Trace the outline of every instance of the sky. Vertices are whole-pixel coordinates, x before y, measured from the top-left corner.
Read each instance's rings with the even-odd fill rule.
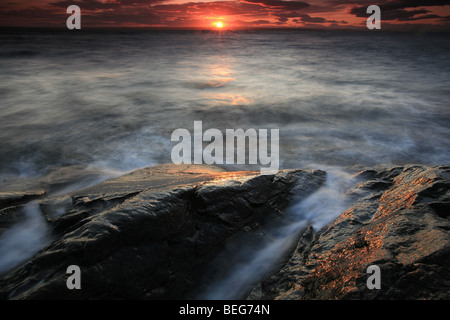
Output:
[[[450,31],[450,0],[282,0],[221,0],[215,1],[199,0],[49,0],[0,0],[0,26],[41,27],[66,27],[66,21],[70,15],[65,11],[69,5],[78,5],[81,10],[81,28],[106,27],[140,27],[218,29],[218,22],[222,22],[221,29],[264,28],[365,29],[368,15],[365,11],[369,5],[378,5],[381,10],[381,29],[404,30],[437,30]]]

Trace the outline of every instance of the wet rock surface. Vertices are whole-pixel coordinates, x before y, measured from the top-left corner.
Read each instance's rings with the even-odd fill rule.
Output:
[[[302,235],[295,250],[286,264],[267,279],[255,286],[248,299],[298,299],[306,300],[317,299],[450,299],[450,226],[449,215],[450,193],[450,166],[433,167],[409,166],[380,171],[370,170],[363,171],[359,175],[365,181],[349,192],[348,196],[354,199],[352,206],[334,221],[320,230],[314,230],[310,226]],[[367,282],[372,273],[367,273],[367,268],[372,265],[379,266],[381,289],[368,289]]]
[[[3,274],[0,283],[0,298],[5,299],[172,299],[189,298],[189,293],[197,287],[203,269],[221,250],[229,238],[241,232],[247,232],[249,227],[265,225],[266,221],[280,218],[291,201],[311,194],[325,182],[326,173],[319,170],[284,170],[275,175],[261,175],[257,172],[227,172],[215,167],[203,166],[173,166],[169,165],[143,169],[115,179],[81,190],[42,199],[39,204],[40,210],[53,229],[55,240],[37,253],[25,263]],[[66,270],[69,265],[77,265],[81,268],[82,290],[68,290],[66,284],[67,277]]]
[[[23,218],[23,213],[21,210],[27,203],[33,200],[40,199],[46,195],[46,190],[36,190],[34,191],[0,192],[0,234],[12,226],[16,223],[20,222]]]
[[[20,208],[32,200],[51,228],[53,240],[28,260],[0,275],[0,299],[195,299],[209,284],[207,279],[218,278],[235,263],[233,255],[243,243],[255,251],[269,238],[263,233],[265,227],[285,223],[287,210],[292,203],[301,201],[321,188],[327,180],[326,172],[319,170],[284,170],[275,175],[262,175],[254,171],[230,172],[214,166],[187,166],[163,165],[144,169],[79,190],[50,196],[44,191],[5,192],[1,198],[3,212],[12,217],[20,217]],[[351,205],[337,218],[319,230],[307,225],[300,229],[289,252],[262,279],[244,292],[242,298],[271,300],[292,299],[450,299],[450,253],[449,190],[450,166],[406,166],[380,170],[366,170],[356,174],[357,185],[345,193]],[[76,264],[81,268],[82,290],[68,290],[66,268]],[[377,264],[381,273],[381,289],[367,289],[367,267]]]

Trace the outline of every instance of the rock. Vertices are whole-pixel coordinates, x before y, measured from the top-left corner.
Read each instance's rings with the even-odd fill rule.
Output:
[[[303,300],[322,299],[450,299],[450,222],[448,218],[448,210],[450,202],[450,167],[407,166],[376,172],[372,170],[361,173],[367,181],[359,185],[352,193],[360,195],[350,208],[329,225],[312,233],[311,229],[305,231],[289,261],[281,269],[259,284],[258,299],[299,299]],[[368,277],[367,268],[372,265],[377,265],[381,272],[381,289],[368,289],[366,283]]]
[[[53,229],[55,240],[24,263],[4,273],[0,279],[0,299],[192,299],[210,285],[207,279],[218,278],[232,269],[238,260],[236,254],[244,243],[251,250],[256,250],[272,240],[266,228],[291,222],[286,214],[291,204],[303,201],[325,184],[327,173],[319,170],[284,170],[275,175],[260,175],[257,171],[229,172],[214,166],[192,165],[162,165],[136,171],[89,187],[67,193],[37,199],[41,212]],[[295,299],[450,299],[450,225],[448,212],[450,201],[450,166],[406,166],[386,169],[367,169],[356,175],[360,182],[345,193],[351,205],[336,218],[317,231],[307,224],[296,233],[286,252],[253,287],[242,292],[243,298],[268,300]],[[74,263],[81,268],[81,290],[68,290],[66,268]],[[377,265],[381,272],[381,289],[368,289],[366,283],[368,278],[367,267]]]
[[[70,190],[80,189],[84,186],[96,183],[116,175],[116,173],[106,172],[101,171],[101,170],[79,165],[75,165],[69,166],[51,168],[47,171],[36,177],[5,177],[0,185],[0,192],[9,192],[12,190],[18,192],[30,193],[36,190],[45,190],[46,194],[52,195],[56,193],[67,192]]]
[[[41,201],[41,210],[54,228],[56,240],[41,250],[25,263],[9,271],[0,281],[0,298],[5,299],[180,299],[189,297],[199,283],[199,276],[210,261],[219,254],[229,239],[240,233],[247,233],[256,226],[263,225],[272,218],[279,218],[292,200],[310,194],[324,183],[326,174],[319,170],[284,170],[275,175],[261,175],[257,172],[227,172],[212,166],[178,166],[168,165],[144,169],[94,186]],[[66,286],[66,268],[74,264],[81,268],[82,290],[68,290]]]
[[[36,199],[43,197],[46,193],[45,190],[35,190],[37,191],[17,192],[0,192],[0,209],[3,209],[8,207],[20,205],[30,201]]]
[[[45,190],[35,190],[33,191],[26,191],[4,192],[0,192],[0,235],[7,229],[16,223],[22,221],[24,215],[22,211],[23,206],[29,202],[44,197],[46,194]]]

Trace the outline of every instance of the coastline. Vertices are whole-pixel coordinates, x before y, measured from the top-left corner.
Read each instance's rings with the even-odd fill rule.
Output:
[[[274,226],[284,226],[292,208],[323,188],[329,174],[321,170],[281,170],[278,174],[263,176],[254,171],[234,172],[212,166],[196,165],[184,166],[162,165],[138,170],[87,188],[49,197],[45,193],[24,195],[2,194],[2,224],[8,223],[8,218],[19,224],[21,218],[14,213],[33,203],[50,227],[51,239],[47,245],[25,261],[2,273],[0,281],[0,299],[164,299],[198,299],[199,293],[215,283],[212,275],[224,274],[232,269],[238,249],[248,245],[250,253],[272,243]],[[274,300],[285,299],[315,300],[342,299],[448,299],[450,234],[448,211],[450,201],[448,194],[450,166],[404,166],[378,170],[368,169],[354,175],[357,183],[344,193],[350,201],[347,209],[317,231],[306,222],[294,232],[279,258],[252,283],[248,283],[234,299]],[[366,289],[367,266],[377,264],[382,271],[382,290]],[[82,270],[82,290],[68,290],[66,267],[77,264]]]

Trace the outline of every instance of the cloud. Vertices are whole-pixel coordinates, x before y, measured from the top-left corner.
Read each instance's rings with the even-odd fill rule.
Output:
[[[450,1],[448,0],[399,0],[395,1],[390,1],[384,4],[380,5],[380,8],[387,10],[405,9],[408,8],[425,7],[436,6],[440,6],[449,5]]]
[[[179,15],[185,14],[194,15],[210,14],[227,15],[238,15],[264,12],[264,8],[259,5],[255,4],[242,3],[238,1],[214,1],[212,2],[192,2],[177,4],[160,4],[152,6],[152,9],[163,14],[169,12],[176,13]]]
[[[0,25],[23,26],[58,26],[64,28],[67,17],[66,9],[69,4],[79,5],[82,12],[82,27],[111,26],[132,26],[207,27],[212,19],[216,17],[223,17],[230,23],[226,25],[240,27],[245,26],[272,25],[293,26],[299,23],[303,26],[310,24],[332,26],[347,24],[349,26],[362,25],[357,18],[368,18],[366,11],[368,5],[375,4],[373,0],[253,0],[219,0],[215,1],[195,0],[183,2],[170,0],[73,0],[69,1],[61,0],[43,0],[31,2],[27,0],[2,0],[0,4]],[[444,28],[449,29],[449,19],[448,14],[439,14],[440,7],[450,4],[450,0],[377,0],[382,12],[382,20],[400,23],[418,23],[419,19],[431,24],[439,24]]]
[[[232,22],[236,23],[241,26],[247,26],[247,27],[265,25],[269,25],[273,24],[273,21],[265,20],[261,19],[261,20],[248,21],[240,20],[236,20]]]
[[[444,18],[443,17],[435,14],[429,14],[431,11],[423,7],[443,6],[450,4],[450,0],[397,0],[395,1],[389,1],[379,5],[381,12],[381,20],[391,21],[395,20],[400,21],[414,21],[428,19]],[[366,6],[358,6],[351,9],[350,13],[358,17],[367,17]],[[422,8],[420,9],[414,9],[416,8]]]
[[[334,22],[336,21],[328,21],[327,19],[320,17],[312,17],[306,14],[301,14],[300,17],[301,21],[305,22],[316,23]]]
[[[244,2],[255,3],[265,7],[266,7],[291,10],[297,10],[304,9],[310,7],[310,4],[302,1],[295,1],[273,0],[244,0]]]
[[[79,6],[82,10],[88,10],[107,9],[116,8],[120,6],[120,4],[118,3],[110,3],[108,2],[104,3],[99,1],[93,0],[79,0],[77,1],[71,1],[70,5],[75,5]],[[59,1],[50,3],[52,5],[57,7],[66,8],[69,6],[69,3],[66,1]]]
[[[296,23],[320,23],[318,24],[327,23],[341,24],[339,23],[347,24],[347,22],[345,21],[328,20],[328,19],[321,17],[311,17],[310,15],[298,12],[288,12],[286,13],[281,13],[273,14],[278,17],[278,21],[282,23],[286,22],[291,18],[296,18],[292,20],[292,21]]]
[[[51,5],[64,8],[67,8],[69,4],[72,5],[78,5],[81,9],[91,11],[91,10],[106,9],[113,9],[125,7],[129,6],[134,7],[138,6],[141,7],[147,7],[157,3],[162,3],[168,0],[119,0],[104,2],[96,0],[75,0],[70,2],[62,0],[63,1],[50,2]]]

